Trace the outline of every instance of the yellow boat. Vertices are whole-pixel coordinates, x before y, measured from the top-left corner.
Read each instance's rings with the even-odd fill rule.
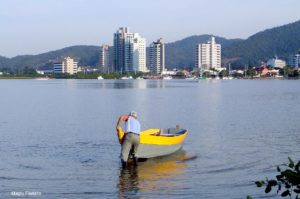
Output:
[[[189,132],[185,129],[180,129],[178,126],[177,128],[161,129],[148,129],[140,133],[140,143],[136,154],[135,155],[136,158],[141,159],[150,158],[168,155],[173,153],[181,149],[182,147],[183,142],[188,133]],[[118,135],[119,143],[122,144],[125,134],[122,129],[123,128],[118,127],[117,131]]]

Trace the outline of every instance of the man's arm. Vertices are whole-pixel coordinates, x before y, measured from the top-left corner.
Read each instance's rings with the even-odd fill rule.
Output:
[[[127,115],[123,115],[121,116],[120,116],[116,126],[116,129],[118,129],[118,128],[121,124],[122,123],[128,120],[129,116]]]

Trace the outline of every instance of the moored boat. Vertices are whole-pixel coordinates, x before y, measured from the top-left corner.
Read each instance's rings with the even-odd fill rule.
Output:
[[[187,136],[188,132],[186,129],[174,128],[169,128],[167,129],[148,129],[140,133],[140,143],[136,154],[135,155],[136,158],[141,159],[150,158],[168,155],[173,153],[181,149],[186,136]],[[121,144],[125,134],[121,128],[118,128],[118,135],[119,141]]]
[[[35,80],[49,80],[51,78],[47,77],[38,77],[40,78],[35,78]]]
[[[173,79],[172,76],[163,76],[162,79],[165,80],[169,80]]]
[[[122,80],[130,80],[134,78],[131,76],[125,76],[120,78]]]

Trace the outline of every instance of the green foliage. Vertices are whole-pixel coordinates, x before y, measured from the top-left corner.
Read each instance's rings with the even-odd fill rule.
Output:
[[[233,66],[248,64],[253,65],[259,65],[261,61],[265,61],[275,56],[276,55],[281,58],[286,59],[291,54],[296,53],[300,46],[300,37],[298,36],[300,33],[300,21],[297,22],[274,28],[263,31],[256,34],[243,41],[234,44],[228,47],[223,49],[222,53],[222,57],[230,60],[235,59]]]
[[[22,71],[21,74],[28,75],[33,75],[33,76],[37,75],[37,73],[35,69],[27,67],[25,67],[25,68],[20,71]]]
[[[51,76],[54,78],[59,79],[71,79],[76,77],[76,75],[71,75],[67,73],[55,73]]]
[[[293,71],[293,77],[299,77],[299,69],[298,71],[297,69]]]
[[[256,75],[256,71],[255,68],[250,68],[252,69],[248,69],[246,72],[247,76],[250,76],[252,78]]]
[[[74,74],[74,78],[79,79],[97,79],[97,78],[100,74],[95,72],[91,73],[87,73],[79,72],[75,75]]]
[[[244,74],[236,73],[235,72],[232,76],[235,78],[243,78],[244,76]]]
[[[225,77],[229,75],[229,71],[226,69],[227,70],[222,70],[219,74],[219,76],[222,77],[220,78]]]
[[[29,67],[30,68],[48,68],[50,64],[52,68],[53,67],[52,62],[57,59],[63,57],[70,56],[74,58],[75,60],[79,62],[79,65],[92,66],[96,66],[99,61],[99,55],[100,47],[94,46],[71,46],[73,47],[69,47],[58,50],[45,53],[37,55],[27,55],[17,56],[10,59],[9,58],[1,57],[0,55],[0,68],[6,68],[4,67],[10,68],[14,70],[21,68]]]
[[[203,77],[207,77],[205,78],[211,77],[211,73],[209,71],[205,71],[204,73],[203,71]]]
[[[300,168],[299,170],[300,164],[300,160],[299,162],[295,164],[293,160],[290,157],[288,158],[289,162],[286,166],[285,164],[285,168],[284,172],[279,166],[277,166],[277,170],[280,174],[276,176],[276,179],[269,180],[267,179],[264,181],[256,181],[255,183],[257,187],[265,187],[265,193],[268,193],[272,191],[272,187],[277,189],[277,194],[279,194],[283,197],[289,196],[292,197],[294,193],[295,195],[295,199],[298,199],[300,196]]]
[[[285,77],[289,77],[293,72],[292,68],[288,66],[285,66],[282,71],[283,74],[281,74]]]

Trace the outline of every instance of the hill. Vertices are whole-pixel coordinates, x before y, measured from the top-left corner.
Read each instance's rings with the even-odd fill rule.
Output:
[[[259,65],[260,63],[276,56],[283,59],[287,59],[288,55],[296,53],[300,47],[300,21],[266,30],[253,35],[245,40],[239,39],[228,39],[216,36],[216,41],[222,45],[222,65],[226,65],[229,63],[236,67],[243,67],[245,64],[250,65]],[[58,58],[65,56],[73,56],[79,63],[79,65],[83,65],[96,66],[99,60],[99,46],[82,46],[74,46],[37,55],[25,55],[8,58],[0,56],[0,68],[8,68],[15,69],[24,67],[43,68],[49,67],[51,62]],[[197,44],[202,43],[206,43],[209,39],[211,35],[201,35],[197,36],[191,36],[175,42],[170,43],[166,43],[166,67],[170,69],[173,68],[192,68],[195,64],[195,49]]]
[[[243,64],[255,65],[260,64],[261,61],[265,61],[276,56],[283,59],[287,59],[289,55],[297,52],[300,47],[300,21],[277,27],[260,32],[251,36],[247,39],[233,44],[224,49],[222,53],[223,59],[224,57],[223,64],[230,60],[236,65],[245,65]]]
[[[79,65],[89,65],[93,66],[97,64],[99,60],[99,50],[100,48],[96,46],[71,46],[73,47],[69,47],[58,50],[45,53],[37,55],[27,55],[17,56],[10,59],[4,57],[0,57],[0,68],[10,68],[14,69],[28,67],[38,68],[39,67],[45,67],[51,62],[61,57],[69,56],[73,57],[76,61],[79,61]]]

